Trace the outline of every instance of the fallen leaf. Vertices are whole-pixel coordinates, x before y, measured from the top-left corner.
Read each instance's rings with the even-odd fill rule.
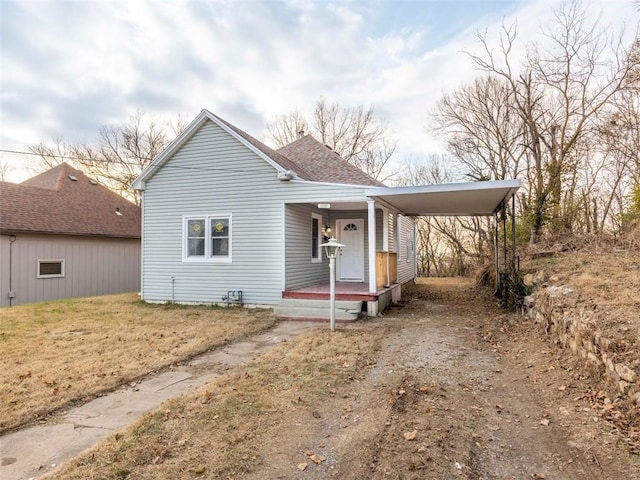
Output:
[[[298,470],[303,471],[308,467],[308,464],[304,462],[297,465]]]
[[[558,390],[561,391],[565,391],[567,387],[566,385],[562,385],[558,387]]]
[[[547,478],[545,474],[540,472],[530,475],[534,479],[545,479]]]
[[[404,433],[403,436],[407,441],[411,441],[415,439],[417,434],[417,430],[415,430],[413,431]]]
[[[544,418],[540,420],[540,424],[544,426],[548,426],[550,422],[549,419]]]
[[[315,464],[319,464],[325,461],[326,459],[326,458],[322,456],[317,454],[314,454],[310,456],[310,458]]]
[[[315,411],[313,411],[312,414],[313,417],[319,419],[321,418],[321,416],[319,412]]]

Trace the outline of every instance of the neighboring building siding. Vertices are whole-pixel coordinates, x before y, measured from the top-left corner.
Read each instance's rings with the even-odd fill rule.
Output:
[[[414,221],[412,218],[400,215],[398,223],[399,233],[398,266],[398,282],[401,284],[408,282],[415,277],[415,248],[414,229]]]
[[[311,263],[311,214],[314,213],[322,216],[322,223],[320,230],[329,220],[325,210],[321,210],[308,204],[286,204],[285,214],[286,230],[285,249],[286,289],[293,289],[328,281],[329,275],[328,261],[325,254],[321,252],[321,263]],[[320,243],[322,243],[322,231],[320,231]]]
[[[125,239],[46,235],[16,234],[16,240],[13,244],[12,261],[12,289],[16,294],[12,305],[66,298],[90,296],[139,291],[140,285],[140,239]],[[3,235],[0,238],[0,270],[1,306],[9,306],[9,236]],[[37,278],[38,260],[64,260],[65,275],[61,278]]]
[[[302,182],[284,182],[277,180],[275,169],[245,146],[209,120],[188,141],[147,183],[143,198],[143,299],[150,301],[166,301],[219,303],[228,290],[242,290],[245,304],[274,305],[279,303],[284,285],[284,254],[285,204],[329,202],[339,199],[365,201],[364,189],[344,186],[332,186]],[[187,263],[182,261],[182,215],[200,215],[232,213],[232,263]],[[308,260],[307,252],[301,251]]]

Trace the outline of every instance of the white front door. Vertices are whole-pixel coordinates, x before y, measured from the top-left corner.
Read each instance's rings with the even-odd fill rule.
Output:
[[[364,219],[354,219],[352,220],[337,220],[336,224],[338,232],[338,241],[344,245],[341,251],[338,261],[338,280],[345,281],[364,281]]]

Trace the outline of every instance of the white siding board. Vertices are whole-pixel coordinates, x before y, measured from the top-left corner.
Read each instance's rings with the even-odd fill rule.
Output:
[[[320,227],[320,243],[322,243],[322,228],[328,223],[328,216],[325,210],[321,210],[309,204],[290,204],[285,207],[286,234],[285,247],[286,289],[293,289],[328,281],[329,277],[328,261],[324,252],[321,252],[321,263],[311,263],[311,225],[312,213],[318,214],[323,218]]]
[[[398,261],[398,282],[401,284],[405,283],[411,280],[415,277],[415,254],[412,258],[408,258],[407,254],[408,250],[408,241],[412,238],[414,230],[414,221],[412,218],[400,215],[398,220],[399,238]],[[414,253],[415,251],[415,239],[414,241]]]
[[[350,187],[319,185],[300,182],[283,182],[276,179],[276,170],[244,145],[212,122],[207,122],[167,162],[147,183],[144,196],[144,220],[143,299],[151,301],[171,301],[171,276],[175,277],[175,300],[185,302],[220,302],[228,290],[242,290],[245,302],[250,304],[276,305],[281,297],[284,262],[283,255],[283,204],[319,201],[364,200],[364,190]],[[182,263],[182,215],[206,215],[218,213],[232,213],[232,263]],[[299,277],[305,274],[300,270]]]

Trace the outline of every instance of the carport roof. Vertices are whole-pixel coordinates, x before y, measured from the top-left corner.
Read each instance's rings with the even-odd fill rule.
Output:
[[[488,216],[493,214],[516,193],[521,186],[520,180],[500,180],[496,181],[471,182],[402,187],[378,187],[366,189],[366,195],[382,200],[406,215],[425,216]]]

